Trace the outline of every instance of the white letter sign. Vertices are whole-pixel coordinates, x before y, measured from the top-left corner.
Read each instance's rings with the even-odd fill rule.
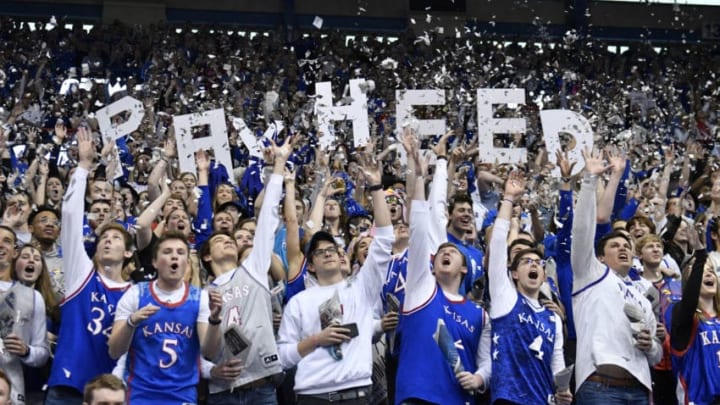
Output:
[[[510,103],[525,104],[525,89],[477,89],[477,101],[478,123],[477,128],[478,136],[479,156],[482,162],[491,163],[524,163],[527,158],[527,150],[523,148],[495,148],[493,142],[493,135],[499,133],[525,133],[526,123],[524,118],[497,119],[493,117],[493,105]]]
[[[574,136],[576,142],[567,145],[568,155],[569,160],[577,163],[574,167],[572,173],[574,175],[580,172],[584,166],[584,160],[582,156],[582,150],[586,148],[591,150],[594,144],[593,137],[593,132],[590,124],[586,118],[575,112],[568,110],[545,110],[540,112],[541,121],[548,159],[553,162],[556,151],[561,150],[560,133],[568,133]],[[560,177],[560,169],[556,166],[553,170],[553,176]]]
[[[263,147],[262,143],[248,127],[242,118],[232,117],[232,126],[238,131],[239,137],[248,150],[249,154],[253,157],[260,159],[263,159]],[[284,129],[284,125],[283,121],[274,121],[274,123],[270,123],[267,129],[263,135],[263,138],[272,139],[274,135],[278,134]]]
[[[333,106],[333,100],[331,82],[318,82],[315,86],[316,94],[318,97],[315,103],[315,114],[317,115],[318,129],[323,135],[318,137],[319,146],[323,149],[328,149],[332,144],[335,139],[330,126],[330,121],[340,121],[351,120],[353,130],[354,144],[356,147],[366,145],[370,139],[369,130],[367,99],[366,94],[361,90],[360,85],[365,83],[365,79],[353,79],[349,81],[350,93],[352,101],[349,105],[341,106]]]
[[[140,125],[144,116],[144,108],[142,102],[130,96],[127,96],[107,106],[96,111],[96,116],[101,134],[103,139],[111,138],[115,140],[131,133],[137,129]],[[124,122],[117,125],[112,124],[111,118],[126,111],[131,113],[130,117]]]
[[[403,132],[403,127],[410,124],[410,119],[413,118],[413,105],[445,105],[445,90],[437,90],[396,90],[396,135],[400,137]],[[443,135],[446,131],[446,121],[443,119],[432,119],[430,120],[417,120],[419,126],[417,129],[417,134],[419,138],[429,135]]]
[[[184,172],[189,171],[194,173],[196,169],[194,158],[195,151],[199,149],[213,149],[215,161],[224,165],[228,172],[231,181],[235,181],[232,171],[233,167],[227,134],[227,130],[223,108],[198,113],[189,114],[178,116],[174,116],[173,123],[175,131],[179,161],[180,170]],[[193,139],[192,129],[201,126],[209,126],[209,136]]]

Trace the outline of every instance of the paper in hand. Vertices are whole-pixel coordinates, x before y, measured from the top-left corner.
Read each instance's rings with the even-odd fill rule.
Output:
[[[559,372],[554,376],[554,380],[557,391],[564,391],[569,390],[571,377],[572,377],[574,369],[574,364],[567,367]]]
[[[623,308],[626,315],[630,322],[639,322],[644,321],[644,314],[641,307],[629,303],[625,303]]]
[[[234,357],[241,353],[250,346],[250,343],[246,337],[242,334],[238,325],[233,324],[225,331],[224,336],[225,343],[228,348]]]
[[[386,296],[387,308],[387,312],[394,312],[399,313],[400,311],[400,302],[398,298],[394,295],[390,293],[387,293]]]
[[[337,291],[335,291],[334,295],[320,305],[319,309],[319,314],[321,325],[321,329],[324,329],[331,325],[335,325],[338,326],[342,324],[343,314],[342,305]],[[340,345],[333,345],[328,347],[328,349],[332,357],[337,361],[342,360],[343,356]]]
[[[451,336],[443,319],[438,319],[436,330],[433,336],[448,364],[455,374],[465,371],[459,356],[459,354],[455,346],[453,338]]]
[[[399,300],[394,294],[386,293],[387,312],[394,312],[399,313],[401,305]],[[387,332],[388,345],[391,349],[391,350],[395,348],[396,334],[397,336],[395,329]]]
[[[17,316],[15,306],[16,308],[16,297],[14,291],[8,291],[0,301],[0,339],[3,339],[13,332]]]
[[[637,336],[642,330],[647,329],[647,326],[644,319],[644,314],[641,307],[629,303],[625,303],[624,307],[624,311],[627,317],[630,321],[631,329],[631,333],[633,337],[635,345],[637,342]]]

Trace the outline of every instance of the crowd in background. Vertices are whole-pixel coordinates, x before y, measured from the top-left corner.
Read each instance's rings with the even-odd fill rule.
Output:
[[[86,328],[110,338],[108,364],[120,356],[121,377],[138,365],[121,355],[139,345],[143,329],[136,327],[156,314],[139,304],[163,306],[149,285],[171,286],[173,259],[162,263],[163,247],[182,240],[188,257],[184,277],[199,308],[196,348],[187,356],[208,358],[197,370],[210,384],[199,392],[200,400],[230,392],[224,400],[260,402],[242,394],[268,388],[279,403],[342,403],[486,403],[528,403],[551,396],[560,404],[574,400],[568,389],[554,386],[553,374],[576,362],[577,403],[590,403],[587,384],[637,390],[639,399],[654,394],[656,404],[674,404],[686,394],[697,403],[719,403],[720,387],[686,370],[702,368],[712,381],[714,359],[703,352],[690,359],[695,338],[720,347],[718,282],[720,187],[717,146],[720,90],[715,77],[720,61],[715,45],[654,45],[640,42],[611,47],[591,38],[536,38],[526,41],[491,38],[471,30],[448,36],[405,32],[391,38],[317,30],[285,42],[280,32],[221,27],[164,25],[137,27],[115,24],[84,30],[81,24],[30,30],[28,23],[0,18],[0,126],[2,240],[0,264],[1,291],[11,291],[14,279],[37,290],[22,306],[20,289],[0,306],[0,328],[7,356],[21,357],[24,370],[7,358],[2,360],[11,378],[25,374],[23,403],[42,403],[47,384],[55,402],[80,393],[88,377],[63,383],[58,362],[83,351],[62,327],[74,305],[97,273],[103,287],[141,294],[138,302],[114,301],[119,306]],[[441,367],[436,388],[458,385],[439,399],[420,387],[426,380],[410,367],[423,364],[406,358],[422,355],[407,337],[428,325],[413,316],[433,309],[440,294],[451,304],[464,296],[478,308],[464,307],[451,317],[476,317],[472,334],[450,328],[450,335],[478,353],[461,354],[462,372],[428,354],[427,364]],[[606,335],[587,325],[590,289],[603,287],[606,267],[638,291],[626,293],[647,318],[626,320],[622,303],[613,315],[599,314],[596,325],[641,324],[624,342],[608,338],[632,357],[647,355],[646,367],[590,366],[602,350],[588,334]],[[527,132],[494,135],[495,147],[526,147],[527,164],[505,165],[478,161],[476,92],[480,88],[524,88],[527,104],[495,106],[495,118],[525,118]],[[331,81],[338,105],[351,103],[345,87],[353,77],[373,81],[367,92],[371,144],[355,148],[350,122],[333,124],[336,144],[328,151],[316,149],[315,82]],[[226,112],[233,168],[217,165],[210,150],[195,152],[196,172],[180,172],[172,116],[220,108]],[[590,121],[601,157],[586,150],[584,163],[546,154],[538,111],[563,108],[578,112]],[[503,316],[523,309],[540,315],[550,343],[529,341],[530,350],[544,365],[515,369],[533,357],[496,361],[510,340],[491,338],[492,328],[512,333]],[[226,333],[221,354],[208,352],[218,324],[225,333],[235,317],[269,328],[267,333],[239,333],[250,347],[260,346],[267,370],[247,376],[251,361],[236,362],[228,353]],[[142,100],[146,114],[139,129],[112,143],[100,134],[95,112],[126,95]],[[445,89],[446,105],[417,107],[401,133],[396,133],[395,90]],[[249,156],[231,119],[241,117],[258,137],[277,119],[288,128],[265,143],[263,159]],[[238,297],[229,288],[222,311],[212,291],[239,282],[264,286],[249,293],[262,308],[234,315],[227,305]],[[356,332],[306,323],[317,304],[337,302]],[[422,139],[413,136],[414,119],[446,119],[449,132]],[[127,239],[127,257],[113,258],[103,245],[113,230]],[[233,243],[233,265],[227,269],[215,243],[226,235]],[[22,339],[11,319],[26,310],[36,314],[14,324],[34,325]],[[425,254],[432,253],[435,280],[411,271],[428,265]],[[507,388],[496,380],[496,368],[522,382]],[[580,257],[597,242],[602,265]],[[419,150],[432,149],[436,158],[428,168]],[[340,259],[327,270],[318,260],[337,255]],[[584,174],[570,176],[571,164],[586,165]],[[314,376],[326,363],[335,376]],[[137,389],[150,391],[155,381],[142,381]],[[393,308],[387,295],[399,295],[400,307]],[[563,149],[573,148],[572,136],[562,138]],[[418,289],[405,296],[405,281]],[[439,231],[420,219],[431,216]],[[168,353],[167,341],[153,344]],[[464,259],[456,263],[448,246]],[[496,276],[514,281],[498,285]],[[560,179],[550,172],[559,166]]]

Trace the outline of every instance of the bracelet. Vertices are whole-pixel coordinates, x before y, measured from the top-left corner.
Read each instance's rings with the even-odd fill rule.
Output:
[[[26,345],[27,350],[26,353],[20,356],[22,358],[27,358],[29,356],[30,352],[30,346],[28,345]]]
[[[222,319],[213,319],[212,317],[208,317],[208,323],[211,325],[215,325],[213,326],[219,325],[222,323]]]
[[[446,155],[437,155],[436,158],[436,160],[443,159],[447,161],[448,159]]]
[[[383,185],[381,184],[375,184],[377,185],[372,185],[367,187],[367,190],[371,192],[378,191],[383,189]]]
[[[509,202],[511,205],[515,205],[515,201],[512,200],[508,198],[503,198],[501,201]]]
[[[133,329],[137,328],[137,325],[132,322],[131,317],[130,315],[127,319],[126,317],[126,323],[129,327]]]

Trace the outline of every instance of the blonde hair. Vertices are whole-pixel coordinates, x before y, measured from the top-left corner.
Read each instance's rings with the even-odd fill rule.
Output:
[[[645,246],[651,243],[659,243],[663,248],[664,253],[664,245],[662,239],[658,235],[654,234],[649,234],[642,237],[636,242],[635,247],[635,253],[637,256],[641,256],[642,250]]]
[[[717,316],[720,316],[720,276],[714,267],[712,271],[715,275],[717,280],[716,283],[716,290],[713,299],[713,307]],[[682,280],[683,290],[684,290],[694,266],[696,259],[694,256],[686,265],[682,273]],[[714,266],[714,260],[708,255],[704,263],[702,272],[704,272],[707,265]],[[707,321],[704,311],[697,311],[696,314],[701,321]]]

